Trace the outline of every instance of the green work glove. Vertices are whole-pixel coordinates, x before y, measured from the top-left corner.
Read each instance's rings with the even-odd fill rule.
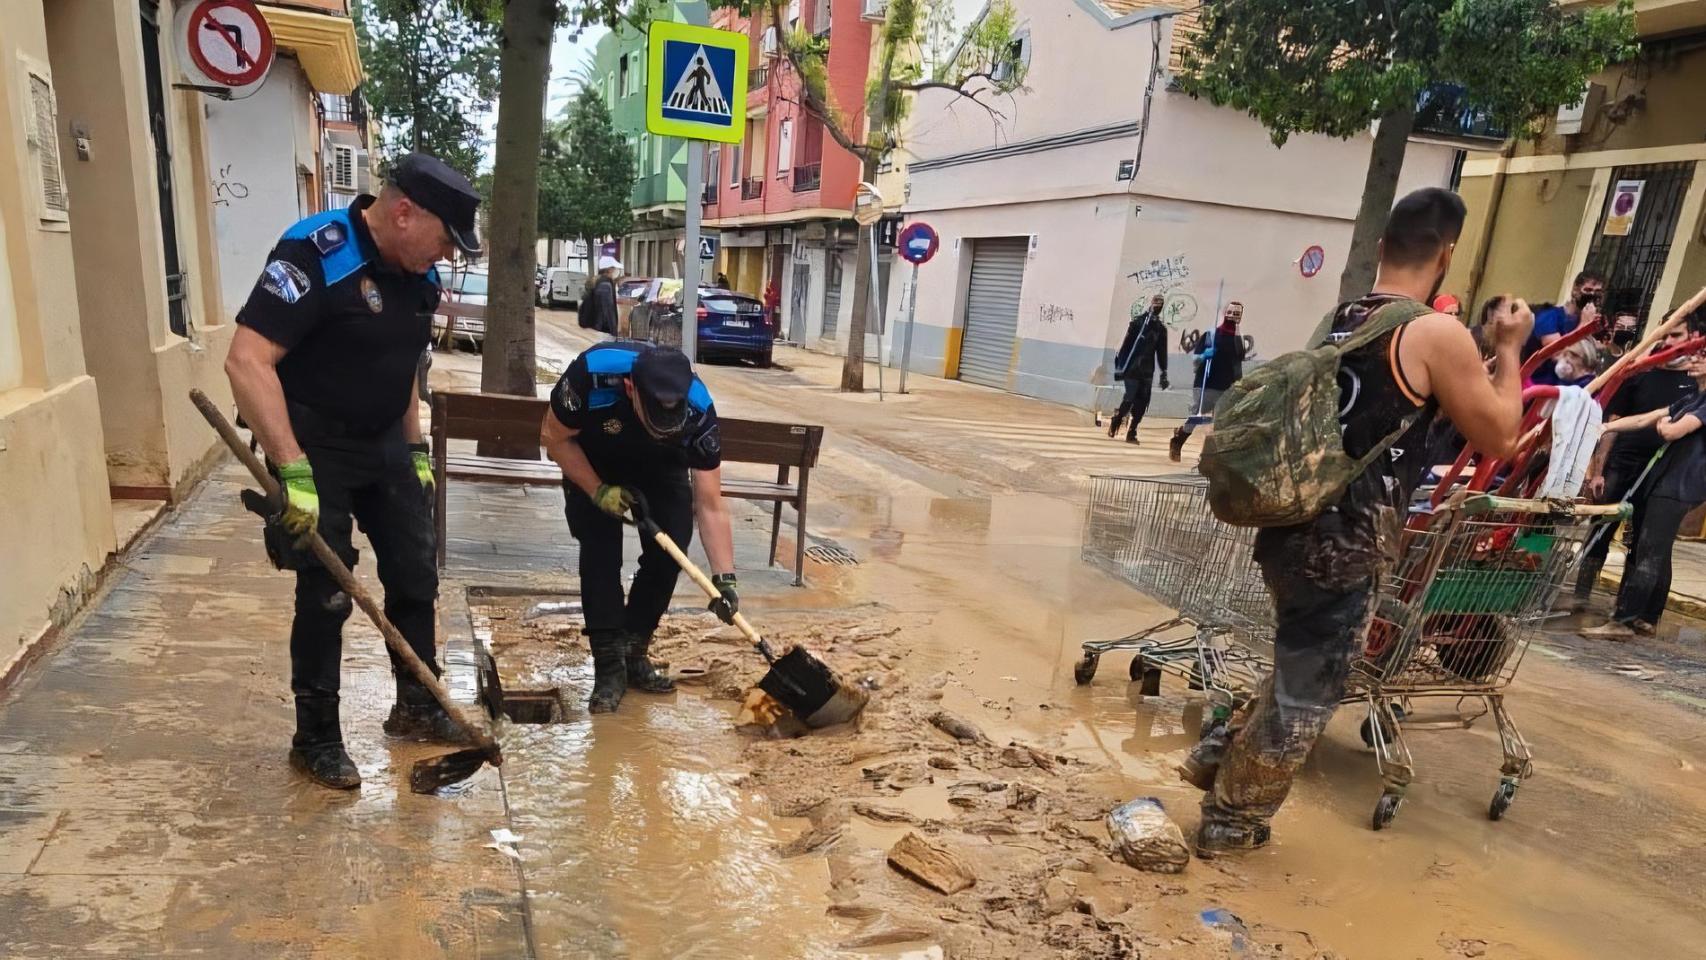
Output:
[[[718,589],[720,595],[709,602],[708,609],[726,624],[733,624],[735,615],[739,612],[739,599],[736,574],[731,573],[715,574],[711,579],[712,585]]]
[[[304,456],[277,467],[277,474],[283,489],[285,503],[282,515],[282,524],[288,532],[300,536],[316,529],[320,511],[320,503],[309,459]]]
[[[434,491],[435,481],[432,459],[430,453],[430,446],[425,443],[409,444],[414,471],[423,490],[430,495]]]
[[[624,519],[636,500],[629,490],[617,485],[601,483],[594,495],[593,502],[606,513],[619,519]]]

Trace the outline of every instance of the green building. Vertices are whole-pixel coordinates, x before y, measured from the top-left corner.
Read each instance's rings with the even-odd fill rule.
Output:
[[[635,223],[622,242],[622,261],[627,275],[681,277],[681,245],[684,239],[686,142],[677,138],[654,136],[645,130],[647,36],[625,23],[598,41],[591,68],[591,81],[598,86],[610,108],[615,129],[628,139],[637,163],[631,200]],[[653,18],[687,23],[690,11],[704,17],[704,0],[654,0]]]

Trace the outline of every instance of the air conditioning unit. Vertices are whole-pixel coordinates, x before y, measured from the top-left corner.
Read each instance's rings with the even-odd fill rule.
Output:
[[[769,27],[765,31],[761,39],[761,54],[765,56],[776,56],[778,52],[778,37],[775,27]]]
[[[862,0],[862,6],[861,19],[867,21],[883,21],[886,17],[888,0]]]
[[[352,146],[333,144],[330,165],[330,189],[354,193],[358,188],[358,174],[357,149]]]

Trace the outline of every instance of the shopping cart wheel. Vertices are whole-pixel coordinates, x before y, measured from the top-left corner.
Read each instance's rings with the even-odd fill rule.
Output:
[[[1159,694],[1162,674],[1160,669],[1149,665],[1143,657],[1137,655],[1131,662],[1129,670],[1130,679],[1134,682],[1140,682],[1140,693],[1145,696],[1154,696]]]
[[[1380,831],[1389,825],[1395,817],[1402,800],[1399,794],[1387,793],[1382,795],[1376,806],[1372,819],[1373,830]]]
[[[1501,781],[1492,798],[1489,808],[1488,815],[1490,820],[1497,821],[1501,820],[1509,808],[1514,799],[1518,784],[1514,779],[1506,778]]]
[[[1074,677],[1077,685],[1088,685],[1094,677],[1099,663],[1099,655],[1087,652],[1074,668]]]

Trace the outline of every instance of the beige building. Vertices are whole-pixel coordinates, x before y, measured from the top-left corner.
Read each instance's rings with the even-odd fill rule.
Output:
[[[208,94],[187,88],[173,26],[180,0],[0,0],[0,539],[0,677],[20,663],[28,647],[80,606],[112,552],[146,520],[202,476],[215,455],[214,438],[186,399],[193,387],[230,402],[221,366],[233,329],[217,256],[214,183],[207,142]],[[307,56],[336,56],[322,44]],[[294,7],[344,7],[340,2]]]
[[[1706,282],[1706,227],[1702,217],[1706,190],[1706,142],[1702,142],[1701,118],[1706,118],[1706,0],[1637,0],[1635,5],[1641,48],[1637,59],[1613,66],[1592,79],[1583,104],[1559,111],[1537,140],[1513,142],[1497,153],[1474,153],[1463,165],[1460,191],[1471,213],[1446,286],[1478,308],[1489,296],[1508,291],[1538,302],[1562,301],[1577,271],[1593,268],[1608,276],[1607,307],[1636,310],[1649,317],[1663,314]]]

